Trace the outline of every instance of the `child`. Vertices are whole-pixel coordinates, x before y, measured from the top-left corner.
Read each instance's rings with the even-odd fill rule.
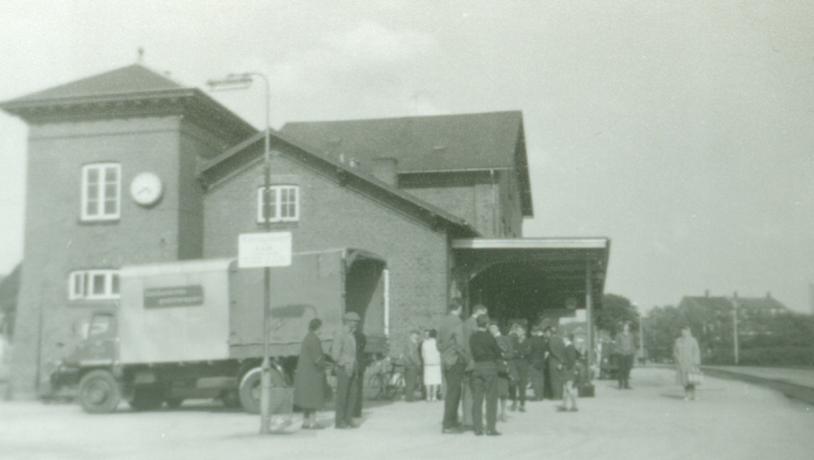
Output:
[[[577,389],[574,383],[576,375],[576,363],[578,354],[573,342],[573,334],[569,334],[564,340],[565,346],[565,354],[564,371],[565,381],[563,387],[562,405],[558,407],[558,411],[563,412],[567,411],[574,412],[578,411],[577,404]]]

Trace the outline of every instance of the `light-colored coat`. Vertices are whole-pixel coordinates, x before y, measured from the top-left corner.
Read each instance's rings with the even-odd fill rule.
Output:
[[[441,359],[440,354],[437,349],[436,339],[432,338],[428,338],[423,341],[421,348],[424,367],[424,385],[439,385],[442,383],[441,370]]]
[[[699,367],[701,363],[699,346],[697,340],[691,336],[687,337],[681,336],[676,341],[674,347],[674,358],[676,366],[677,376],[677,381],[680,385],[685,386],[689,384],[689,374],[694,371],[698,371]]]

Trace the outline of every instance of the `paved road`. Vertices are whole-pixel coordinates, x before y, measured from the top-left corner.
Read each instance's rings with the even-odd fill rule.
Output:
[[[532,403],[527,414],[514,413],[509,421],[498,426],[505,435],[495,438],[440,434],[441,403],[395,403],[366,409],[366,422],[359,430],[300,431],[290,435],[257,436],[258,418],[203,405],[150,413],[122,413],[100,416],[85,415],[73,405],[48,405],[20,402],[0,404],[0,459],[272,459],[350,458],[387,460],[428,458],[445,459],[631,459],[791,459],[810,460],[814,455],[814,406],[794,402],[771,390],[735,381],[708,379],[695,402],[683,402],[681,389],[673,384],[673,372],[663,369],[634,369],[632,391],[616,391],[608,381],[597,381],[597,398],[581,400],[580,413],[555,413],[555,402]]]
[[[804,368],[779,368],[759,367],[737,366],[708,366],[713,369],[718,369],[729,372],[771,380],[790,383],[802,386],[814,388],[814,369]]]

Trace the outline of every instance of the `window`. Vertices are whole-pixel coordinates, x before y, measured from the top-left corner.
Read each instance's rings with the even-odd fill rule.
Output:
[[[283,185],[285,186],[272,186],[269,188],[270,204],[269,209],[271,222],[291,222],[299,220],[299,186]],[[263,189],[262,187],[257,190],[257,221],[260,223],[265,222],[265,215],[263,203]]]
[[[115,299],[119,298],[119,275],[117,270],[86,270],[82,271],[75,271],[70,274],[68,282],[69,288],[69,300],[75,300],[86,299],[90,300],[107,299]]]
[[[82,170],[81,213],[81,220],[86,221],[113,220],[120,218],[120,202],[121,168],[119,164],[113,163],[97,163],[84,166]]]

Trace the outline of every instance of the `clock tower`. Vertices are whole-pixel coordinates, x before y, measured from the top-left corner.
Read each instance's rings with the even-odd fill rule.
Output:
[[[47,388],[46,366],[79,339],[92,310],[116,312],[118,301],[118,268],[128,264],[167,261],[202,257],[203,247],[203,189],[195,177],[198,165],[254,134],[255,129],[196,88],[185,87],[141,65],[135,64],[0,103],[0,108],[25,120],[29,127],[27,168],[24,258],[15,329],[15,351],[12,364],[13,388],[18,397],[32,395]]]

